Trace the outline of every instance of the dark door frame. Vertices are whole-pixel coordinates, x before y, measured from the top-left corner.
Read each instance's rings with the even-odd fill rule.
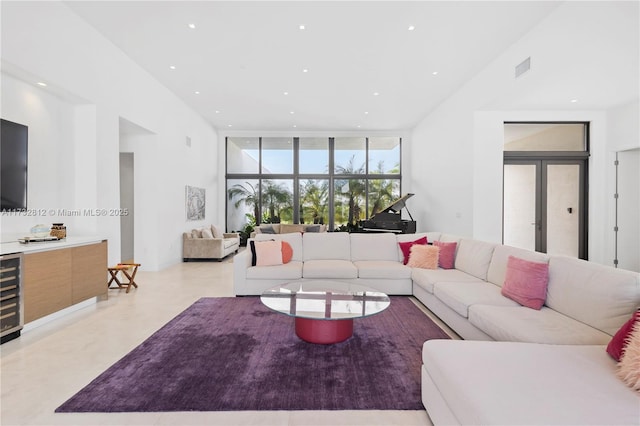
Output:
[[[578,258],[588,260],[588,152],[582,152],[561,153],[555,152],[535,152],[504,152],[504,164],[523,165],[528,164],[536,166],[536,189],[535,200],[536,204],[535,219],[536,232],[535,241],[535,250],[546,254],[547,248],[547,183],[547,165],[575,164],[579,166],[579,204]],[[504,243],[504,218],[503,216],[502,231]],[[504,191],[503,193],[503,204],[504,202]]]

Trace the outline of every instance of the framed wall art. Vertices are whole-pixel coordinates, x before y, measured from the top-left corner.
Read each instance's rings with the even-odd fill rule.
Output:
[[[206,188],[200,188],[187,185],[186,188],[186,217],[188,221],[204,220],[205,216],[205,196]]]

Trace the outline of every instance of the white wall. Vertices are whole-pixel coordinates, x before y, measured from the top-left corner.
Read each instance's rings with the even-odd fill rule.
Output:
[[[154,134],[153,143],[136,147],[136,170],[145,173],[137,182],[145,184],[136,194],[136,213],[147,227],[136,227],[136,261],[143,263],[143,269],[156,270],[181,260],[181,232],[205,224],[219,222],[218,181],[218,141],[215,129],[102,36],[60,2],[2,2],[2,116],[30,126],[29,198],[33,205],[47,209],[59,207],[73,209],[97,208],[111,210],[119,207],[119,122],[122,117]],[[68,220],[71,235],[98,235],[109,239],[109,263],[120,261],[120,219],[114,217],[85,217]],[[207,216],[203,222],[187,222],[184,211],[185,184],[207,188]],[[2,217],[2,235],[21,234],[31,223],[52,223],[54,218],[43,215],[35,218]],[[35,81],[47,81],[48,88],[37,88]],[[191,149],[184,144],[187,135],[192,139]],[[52,155],[66,160],[51,162]]]
[[[67,224],[70,235],[74,235],[76,226],[83,218],[61,216],[57,214],[59,209],[72,208],[75,195],[73,190],[75,177],[75,139],[73,135],[74,105],[37,87],[3,74],[2,79],[2,118],[28,126],[28,179],[27,204],[30,211],[23,213],[4,212],[1,217],[3,241],[28,235],[31,227],[40,223],[50,224],[54,222],[63,222]]]
[[[623,151],[636,149],[640,148],[640,102],[636,101],[609,110],[607,117],[610,124],[607,135],[608,139],[608,149],[611,151]]]
[[[569,2],[559,7],[529,33],[505,52],[426,117],[413,131],[411,179],[416,193],[424,200],[415,213],[420,230],[437,230],[497,242],[501,242],[502,201],[503,121],[587,121],[591,123],[591,143],[589,203],[589,258],[597,262],[611,264],[612,256],[608,228],[612,222],[610,208],[611,196],[608,171],[612,114],[620,118],[615,125],[627,141],[637,137],[637,108],[635,114],[636,130],[630,122],[633,111],[609,113],[619,106],[600,103],[598,107],[580,108],[580,105],[596,105],[598,97],[604,98],[609,87],[624,85],[629,104],[638,105],[637,60],[637,38],[629,37],[638,31],[625,15],[626,9],[618,4],[599,3],[585,7]],[[581,90],[583,103],[571,104],[568,99],[562,108],[544,105],[560,105],[553,88],[565,85]],[[513,74],[515,65],[528,56],[532,57],[532,69],[516,81]],[[590,66],[582,72],[571,68],[572,63],[584,63],[585,59]]]

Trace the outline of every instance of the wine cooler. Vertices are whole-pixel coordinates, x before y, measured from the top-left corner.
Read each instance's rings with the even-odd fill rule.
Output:
[[[21,267],[22,263],[22,254],[0,255],[0,343],[3,343],[19,336],[24,324],[24,318],[22,292]]]

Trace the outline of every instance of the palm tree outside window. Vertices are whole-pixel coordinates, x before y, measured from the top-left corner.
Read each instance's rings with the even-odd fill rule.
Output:
[[[328,225],[329,230],[341,230],[350,231],[356,228],[359,221],[365,219],[378,212],[401,195],[401,169],[400,152],[401,137],[295,138],[257,138],[227,137],[227,230],[240,230],[247,224],[274,223],[319,223]]]

